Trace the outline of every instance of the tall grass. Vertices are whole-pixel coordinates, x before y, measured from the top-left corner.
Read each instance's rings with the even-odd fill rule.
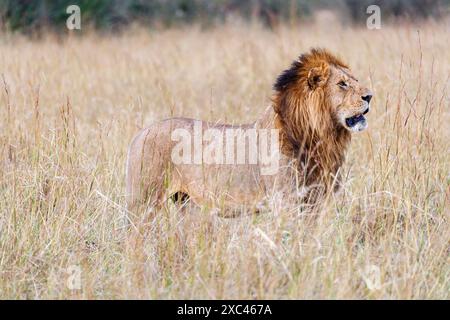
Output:
[[[0,39],[0,68],[2,76],[0,104],[0,298],[261,298],[430,298],[449,299],[450,285],[449,251],[450,143],[449,81],[450,67],[448,25],[425,24],[421,26],[384,27],[378,31],[344,28],[339,26],[279,27],[273,32],[254,26],[225,26],[205,32],[195,27],[154,32],[134,30],[115,37],[102,37],[91,33],[82,37],[53,38],[49,36],[37,41],[5,34]],[[345,188],[313,219],[297,210],[269,210],[262,215],[222,220],[203,208],[180,213],[175,206],[162,211],[149,228],[146,238],[137,249],[126,245],[126,231],[122,226],[125,200],[124,167],[128,143],[137,130],[155,120],[175,115],[236,123],[254,120],[270,102],[271,86],[276,76],[295,58],[312,46],[323,46],[341,55],[351,66],[355,75],[375,92],[368,131],[354,136],[345,167]],[[69,289],[70,271],[75,265],[81,272],[81,289]]]

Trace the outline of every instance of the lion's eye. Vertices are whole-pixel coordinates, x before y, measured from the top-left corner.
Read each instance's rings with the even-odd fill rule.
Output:
[[[348,85],[345,81],[341,81],[337,84],[342,88],[347,88],[348,86]]]

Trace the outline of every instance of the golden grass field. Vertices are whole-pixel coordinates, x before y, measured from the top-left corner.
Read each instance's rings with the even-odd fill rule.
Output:
[[[0,298],[29,299],[174,298],[271,299],[336,298],[391,299],[450,299],[450,193],[449,24],[431,22],[418,26],[384,26],[379,31],[335,25],[281,26],[273,31],[245,24],[230,25],[204,30],[194,26],[174,30],[147,31],[137,28],[115,36],[84,32],[83,36],[66,35],[33,40],[19,35],[3,34],[0,40],[0,162]],[[345,167],[345,187],[313,218],[297,208],[286,211],[270,210],[262,215],[231,219],[222,219],[210,214],[211,207],[180,214],[175,206],[162,211],[150,225],[143,245],[135,250],[124,244],[128,231],[122,227],[125,210],[125,165],[127,146],[136,132],[153,121],[172,116],[185,116],[224,122],[239,123],[254,121],[269,103],[274,79],[300,54],[313,46],[322,46],[340,55],[351,67],[355,75],[374,91],[368,131],[353,136]],[[81,271],[81,289],[70,289],[71,273],[74,267]]]

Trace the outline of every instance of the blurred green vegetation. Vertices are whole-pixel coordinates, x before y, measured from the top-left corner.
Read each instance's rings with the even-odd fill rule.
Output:
[[[157,25],[166,26],[196,22],[208,25],[221,23],[231,16],[237,16],[247,20],[258,20],[270,27],[281,21],[294,21],[299,17],[310,16],[316,9],[330,9],[337,12],[354,23],[365,23],[366,13],[366,8],[373,4],[380,6],[383,19],[391,19],[397,17],[405,17],[413,20],[431,17],[436,19],[448,13],[450,0],[297,0],[151,0],[0,0],[0,26],[4,29],[28,32],[51,28],[57,29],[64,25],[68,16],[66,12],[67,7],[74,4],[80,6],[83,26],[87,24],[99,29],[114,30],[119,29],[131,23],[138,23],[151,26]]]

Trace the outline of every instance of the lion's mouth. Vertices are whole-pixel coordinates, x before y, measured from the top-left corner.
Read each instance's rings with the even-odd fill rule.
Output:
[[[355,127],[358,124],[362,124],[366,122],[366,120],[364,116],[366,114],[369,112],[369,108],[368,108],[361,114],[359,114],[345,119],[345,122],[348,127],[351,128]]]

